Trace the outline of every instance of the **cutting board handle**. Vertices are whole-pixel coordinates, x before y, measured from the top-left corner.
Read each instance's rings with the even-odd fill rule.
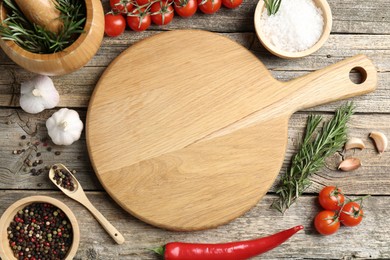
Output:
[[[371,60],[364,55],[357,55],[325,68],[301,77],[286,83],[286,88],[290,94],[288,97],[288,102],[294,110],[293,112],[315,106],[368,93],[375,90],[377,83],[377,72]],[[353,69],[357,70],[361,75],[361,83],[359,84],[352,82],[350,78],[350,71]]]

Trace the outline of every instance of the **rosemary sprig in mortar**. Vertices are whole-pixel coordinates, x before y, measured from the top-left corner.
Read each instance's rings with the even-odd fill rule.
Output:
[[[25,17],[13,0],[3,0],[5,6],[8,11],[8,17],[0,25],[0,35],[3,40],[11,40],[29,52],[38,53],[52,53],[60,51],[71,45],[76,40],[78,35],[84,32],[83,29],[85,21],[86,11],[82,1],[74,0],[57,0],[55,4],[57,9],[61,12],[60,18],[63,22],[63,29],[57,34],[46,30],[42,27],[38,25],[30,23]]]
[[[275,15],[278,11],[280,7],[280,5],[282,0],[264,0],[264,2],[268,12],[268,15]]]
[[[322,120],[322,116],[309,115],[307,122],[305,137],[297,154],[293,157],[291,166],[282,177],[280,181],[279,186],[276,192],[279,197],[272,203],[271,207],[283,213],[295,202],[310,185],[310,176],[324,166],[326,158],[342,148],[347,139],[347,123],[353,113],[354,107],[352,103],[348,103],[336,110],[334,117],[323,125],[320,131],[316,135],[315,132]]]

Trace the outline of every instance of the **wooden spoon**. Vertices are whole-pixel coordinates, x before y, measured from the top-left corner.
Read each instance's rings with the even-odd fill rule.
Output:
[[[66,195],[71,198],[80,203],[87,208],[102,226],[107,232],[118,244],[122,244],[125,240],[121,233],[99,212],[92,204],[87,197],[82,187],[78,181],[72,173],[62,164],[56,164],[52,166],[49,172],[49,177],[52,182]],[[55,172],[54,166],[60,169],[62,169],[69,173],[73,180],[75,186],[75,190],[71,191],[61,186],[54,180]]]

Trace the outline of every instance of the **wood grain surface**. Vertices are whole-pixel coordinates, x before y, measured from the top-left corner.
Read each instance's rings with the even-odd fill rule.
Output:
[[[118,204],[135,216],[153,225],[171,230],[199,230],[221,225],[241,215],[255,205],[268,190],[279,172],[286,148],[288,118],[297,110],[373,91],[376,87],[377,79],[376,70],[371,61],[362,55],[353,57],[303,77],[284,83],[275,80],[260,61],[243,47],[228,39],[209,32],[192,30],[182,30],[159,34],[142,41],[128,49],[112,62],[100,79],[90,101],[86,126],[88,146],[91,160],[98,177],[106,190]],[[364,70],[364,82],[356,84],[349,79],[349,71],[356,67]],[[171,46],[184,46],[189,43],[187,47],[170,53]],[[129,74],[130,67],[133,73]]]
[[[172,241],[205,242],[214,243],[265,236],[299,224],[305,225],[305,232],[298,234],[281,246],[254,259],[390,259],[390,224],[386,218],[390,201],[390,153],[387,151],[379,157],[368,134],[373,130],[378,130],[390,137],[390,94],[389,90],[390,74],[390,16],[390,0],[367,1],[339,0],[329,0],[333,15],[332,33],[324,46],[314,54],[291,62],[273,56],[262,47],[255,34],[252,16],[258,1],[244,1],[240,8],[233,10],[221,9],[216,15],[205,15],[198,13],[191,19],[175,18],[171,24],[163,27],[154,26],[143,34],[129,31],[117,38],[105,37],[97,54],[85,67],[69,75],[52,78],[61,96],[60,107],[72,107],[78,111],[84,121],[89,100],[99,78],[111,61],[135,42],[165,30],[194,28],[213,31],[230,38],[244,46],[260,59],[275,78],[282,81],[288,81],[333,64],[346,58],[362,53],[372,60],[378,72],[378,86],[376,91],[363,96],[351,98],[355,103],[357,112],[352,118],[349,125],[349,136],[363,139],[367,148],[362,151],[350,151],[346,154],[340,153],[327,160],[326,167],[311,177],[312,183],[303,196],[284,216],[268,208],[273,199],[278,177],[267,194],[253,209],[230,223],[211,230],[191,232],[172,232],[153,227],[138,220],[123,210],[105,193],[92,168],[88,156],[85,137],[68,147],[58,147],[49,142],[52,152],[48,152],[43,145],[37,146],[46,165],[60,162],[77,171],[77,176],[91,201],[124,235],[126,242],[118,246],[85,208],[60,193],[44,174],[34,176],[24,170],[23,160],[29,155],[35,157],[35,147],[30,147],[29,152],[13,156],[12,151],[20,148],[21,135],[27,135],[25,142],[46,137],[45,120],[58,109],[45,111],[37,115],[26,114],[18,106],[20,83],[34,75],[16,66],[0,49],[0,215],[10,205],[18,199],[35,194],[52,196],[66,203],[75,213],[80,225],[81,243],[75,259],[160,259],[147,249]],[[334,236],[326,237],[318,236],[312,224],[314,217],[320,210],[315,196],[326,185],[338,185],[350,198],[359,195],[372,194],[365,204],[366,217],[360,226],[350,229],[344,228]],[[311,113],[319,114],[328,120],[335,108],[345,103],[341,101],[304,110],[292,115],[288,125],[288,144],[280,175],[284,173],[290,164],[290,158],[297,150],[303,134],[307,116]],[[357,170],[349,173],[337,171],[336,167],[342,155],[359,157],[364,165]],[[108,10],[109,0],[102,0],[104,7]],[[55,155],[53,151],[60,151],[61,155]],[[351,77],[357,76],[352,72]]]

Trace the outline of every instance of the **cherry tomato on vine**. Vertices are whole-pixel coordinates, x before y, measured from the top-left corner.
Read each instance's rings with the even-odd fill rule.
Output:
[[[108,36],[115,37],[121,35],[124,31],[126,27],[126,22],[123,16],[120,14],[107,13],[105,16],[105,32]]]
[[[212,14],[216,12],[220,9],[222,2],[222,0],[198,0],[199,9],[204,13],[207,14]]]
[[[363,218],[363,211],[358,203],[354,202],[349,202],[344,205],[344,206],[341,211],[340,216],[340,222],[346,226],[353,227],[351,226],[356,226],[360,224]]]
[[[131,1],[132,0],[110,0],[110,5],[112,9],[112,10],[120,12],[125,14],[129,12],[133,9],[133,5]]]
[[[343,204],[345,200],[345,198],[341,190],[334,186],[326,186],[320,191],[319,196],[319,202],[322,207],[327,210],[339,210]]]
[[[151,5],[150,10],[151,14],[151,18],[154,24],[159,25],[165,25],[171,22],[174,16],[174,10],[171,4],[170,4],[166,1],[158,1]]]
[[[174,8],[177,14],[182,17],[185,18],[190,17],[196,13],[197,9],[197,0],[175,0],[174,4]]]
[[[222,0],[222,4],[227,8],[231,9],[236,8],[240,5],[242,4],[243,0]]]
[[[135,0],[138,6],[144,6],[151,3],[153,0]]]
[[[325,235],[330,235],[336,233],[340,227],[340,223],[338,218],[337,217],[337,213],[333,211],[327,210],[319,212],[315,218],[314,223],[316,229],[320,234]]]
[[[140,8],[142,9],[136,9],[127,15],[127,23],[132,30],[140,32],[146,30],[151,24],[151,18],[149,12],[144,8]]]

